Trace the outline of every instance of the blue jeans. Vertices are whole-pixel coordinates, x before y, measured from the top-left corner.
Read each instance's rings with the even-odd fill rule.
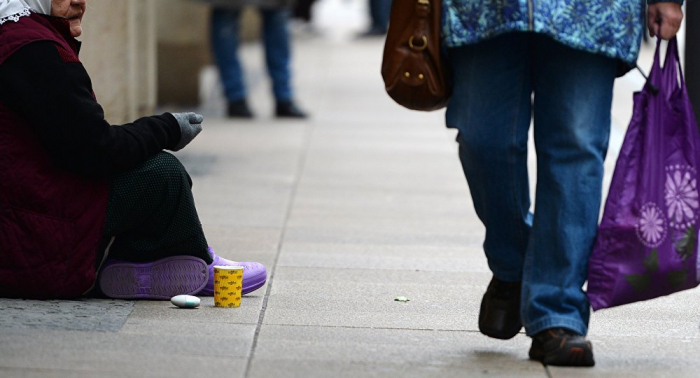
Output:
[[[509,33],[478,44],[448,50],[454,77],[454,92],[446,113],[447,126],[458,129],[459,154],[477,214],[486,229],[484,248],[490,268],[497,279],[510,282],[522,281],[521,315],[527,334],[531,336],[549,328],[562,327],[586,335],[590,314],[589,303],[582,288],[587,276],[588,260],[596,233],[602,188],[603,164],[608,145],[613,82],[616,76],[617,61],[606,57],[571,49],[545,36],[532,33]],[[534,135],[537,157],[537,182],[534,214],[529,212],[530,202],[527,162],[530,119],[534,119]]]
[[[212,12],[211,29],[211,42],[226,96],[229,101],[241,100],[247,96],[242,68],[237,54],[239,43],[240,19],[240,10],[230,9],[214,8]],[[277,103],[292,100],[290,61],[291,57],[290,36],[288,28],[289,10],[261,10],[263,23],[263,39],[267,69],[272,82],[274,95]]]
[[[371,25],[371,29],[380,30],[386,32],[388,26],[390,15],[392,0],[370,0],[369,5],[370,11]]]

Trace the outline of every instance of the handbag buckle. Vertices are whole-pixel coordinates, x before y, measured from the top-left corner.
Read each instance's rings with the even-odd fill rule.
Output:
[[[408,43],[410,48],[417,51],[421,51],[425,49],[427,47],[428,43],[427,37],[424,34],[422,37],[423,44],[419,46],[415,46],[413,42],[414,42],[414,36],[410,36]]]

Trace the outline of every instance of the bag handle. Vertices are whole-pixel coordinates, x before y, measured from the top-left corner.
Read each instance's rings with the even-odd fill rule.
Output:
[[[658,37],[655,49],[653,63],[650,71],[648,77],[642,73],[646,80],[645,87],[648,87],[651,91],[653,95],[657,95],[659,91],[661,82],[660,75],[661,77],[663,72],[660,65],[660,51],[661,39]],[[638,67],[639,71],[642,72],[642,70]]]
[[[685,88],[685,82],[680,60],[676,37],[674,36],[668,43],[666,58],[663,69],[666,80],[666,84],[669,84],[668,88],[684,90]]]
[[[659,88],[668,96],[672,94],[676,89],[685,91],[685,83],[679,55],[676,36],[668,41],[665,61],[662,69],[660,65],[660,52],[661,38],[658,39],[656,49],[654,56],[654,62],[647,82],[655,95],[658,92]]]

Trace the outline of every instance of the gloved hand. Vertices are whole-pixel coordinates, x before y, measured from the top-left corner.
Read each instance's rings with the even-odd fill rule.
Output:
[[[193,140],[202,130],[203,115],[191,112],[185,113],[172,113],[172,114],[178,122],[181,130],[181,137],[179,143],[171,150],[178,151],[183,148]]]

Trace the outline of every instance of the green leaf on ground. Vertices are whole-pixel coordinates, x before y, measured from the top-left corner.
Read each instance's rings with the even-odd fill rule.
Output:
[[[682,271],[673,271],[666,274],[666,277],[671,287],[675,289],[680,287],[686,283],[687,279],[687,274],[685,271],[681,270]]]
[[[658,255],[658,251],[657,249],[653,249],[649,255],[644,259],[643,263],[649,272],[654,272],[659,269]]]
[[[690,226],[686,231],[681,239],[678,240],[675,246],[676,251],[681,258],[685,261],[687,259],[692,256],[695,247],[697,236],[694,227]]]
[[[404,296],[398,296],[393,300],[396,301],[403,302],[407,302],[410,300]]]
[[[643,291],[647,290],[651,283],[651,279],[650,275],[646,274],[631,274],[625,276],[626,281],[637,291]]]

